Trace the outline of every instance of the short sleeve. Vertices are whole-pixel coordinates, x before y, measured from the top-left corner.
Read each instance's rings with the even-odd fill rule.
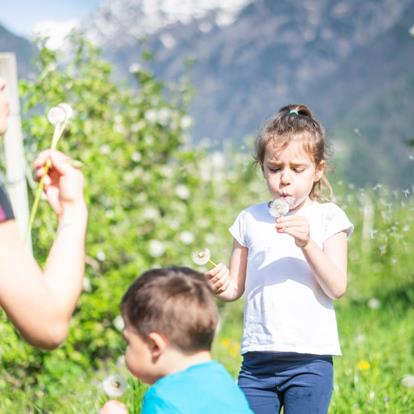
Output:
[[[238,216],[235,221],[230,227],[229,230],[232,235],[237,241],[241,246],[247,247],[246,232],[246,216],[245,211],[242,211]]]
[[[0,223],[10,220],[14,219],[13,211],[8,197],[0,183]]]
[[[323,223],[323,239],[326,240],[333,235],[343,231],[347,234],[348,238],[350,237],[354,229],[354,226],[349,219],[344,211],[334,203],[328,203],[326,206],[326,211],[324,212]]]

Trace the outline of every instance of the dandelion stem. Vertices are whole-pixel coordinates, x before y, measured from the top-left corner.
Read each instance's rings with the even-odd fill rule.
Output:
[[[39,205],[41,195],[43,190],[45,178],[51,166],[51,162],[49,158],[46,162],[44,169],[44,174],[38,184],[36,191],[34,202],[31,210],[28,227],[26,233],[25,238],[26,242],[31,232],[37,210]],[[50,149],[55,150],[57,146],[59,140],[62,135],[67,123],[66,121],[62,122],[58,122],[55,126],[53,135],[52,142]]]
[[[213,261],[209,259],[208,262],[214,266],[214,267],[218,265]]]
[[[28,227],[26,233],[25,240],[27,241],[30,234],[32,228],[39,203],[40,199],[43,189],[44,180],[45,176],[43,176],[40,181],[36,189],[36,192],[34,202],[31,210]],[[48,167],[46,164],[46,170],[45,174],[47,174]]]

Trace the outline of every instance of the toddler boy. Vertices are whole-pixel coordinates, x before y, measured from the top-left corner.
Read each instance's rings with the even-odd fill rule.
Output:
[[[142,414],[156,414],[160,413],[179,414],[233,414],[252,414],[245,397],[225,368],[211,358],[210,352],[219,317],[218,310],[211,291],[203,275],[189,268],[183,267],[148,270],[132,283],[122,299],[121,309],[125,324],[124,335],[127,345],[125,358],[126,364],[131,373],[145,383],[152,384],[144,396]],[[110,401],[102,408],[100,414],[126,413],[126,408],[118,402]]]

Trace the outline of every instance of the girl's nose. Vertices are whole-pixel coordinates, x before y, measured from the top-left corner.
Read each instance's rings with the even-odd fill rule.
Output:
[[[283,184],[287,184],[291,182],[291,175],[289,170],[283,170],[281,176],[281,181]]]

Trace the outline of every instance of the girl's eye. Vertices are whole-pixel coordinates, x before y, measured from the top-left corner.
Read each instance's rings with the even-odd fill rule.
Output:
[[[268,167],[268,170],[273,173],[279,172],[280,170],[280,168],[274,167]]]
[[[295,168],[294,172],[295,171],[297,173],[301,173],[305,171],[305,169],[303,168]]]

